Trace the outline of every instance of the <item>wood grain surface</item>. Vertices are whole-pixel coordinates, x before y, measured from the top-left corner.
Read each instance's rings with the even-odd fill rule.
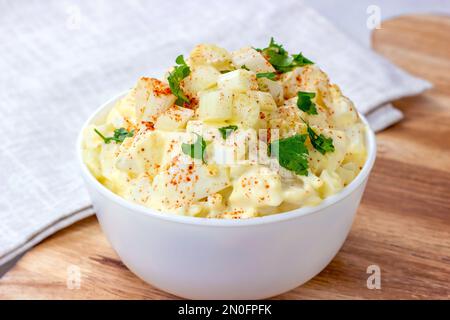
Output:
[[[435,16],[408,16],[387,21],[373,35],[374,49],[411,73],[429,80],[434,84],[434,88],[419,96],[399,100],[394,104],[405,113],[405,120],[377,135],[379,153],[360,208],[349,236],[342,249],[328,267],[312,280],[297,289],[273,298],[280,299],[386,299],[431,298],[446,299],[450,297],[449,281],[450,277],[450,18]],[[100,229],[96,219],[92,217],[76,224],[51,237],[26,254],[18,264],[0,280],[0,298],[11,299],[23,298],[28,299],[168,299],[177,298],[145,283],[132,274],[121,262],[108,243]],[[366,272],[369,265],[378,265],[381,271],[381,289],[368,290],[366,283],[368,276]],[[71,274],[78,271],[81,275],[80,289],[70,287]]]

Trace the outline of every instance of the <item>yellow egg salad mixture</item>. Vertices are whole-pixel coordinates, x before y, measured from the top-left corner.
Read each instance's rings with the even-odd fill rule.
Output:
[[[119,100],[104,119],[86,128],[83,141],[84,161],[92,173],[104,186],[125,199],[159,211],[199,217],[235,219],[256,217],[284,212],[300,207],[317,205],[325,198],[338,192],[352,181],[361,169],[366,159],[365,129],[352,102],[342,94],[338,86],[330,83],[327,75],[301,53],[292,55],[272,39],[267,47],[260,49],[248,47],[231,52],[212,44],[201,44],[195,47],[186,60],[180,55],[164,79],[141,77],[135,87]]]

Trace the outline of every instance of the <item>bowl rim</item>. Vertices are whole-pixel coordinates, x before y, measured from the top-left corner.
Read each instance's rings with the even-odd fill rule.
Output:
[[[317,206],[302,207],[284,212],[265,216],[246,219],[227,219],[184,216],[173,213],[163,212],[132,202],[121,197],[110,190],[103,185],[95,178],[87,167],[83,160],[82,144],[83,140],[83,133],[88,125],[92,124],[100,114],[108,108],[112,108],[117,100],[125,96],[130,90],[126,90],[110,99],[104,103],[92,113],[82,126],[77,138],[76,147],[77,157],[85,182],[89,184],[109,200],[114,202],[128,209],[133,212],[137,212],[155,218],[173,222],[203,226],[235,227],[252,226],[289,220],[319,212],[328,207],[343,200],[353,193],[366,179],[370,173],[376,158],[376,138],[365,117],[359,113],[359,117],[365,126],[365,134],[367,150],[367,158],[360,172],[352,182],[337,193],[326,198]]]

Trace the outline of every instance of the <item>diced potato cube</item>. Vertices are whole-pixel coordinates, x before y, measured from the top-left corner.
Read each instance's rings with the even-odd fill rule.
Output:
[[[193,67],[200,65],[210,65],[214,67],[220,71],[225,70],[229,70],[232,66],[230,53],[225,49],[220,47],[213,44],[200,44],[195,47],[191,52],[188,60],[188,64]]]
[[[257,166],[253,169],[248,171],[233,183],[233,190],[229,198],[229,202],[231,206],[254,207],[259,208],[269,206],[279,206],[283,200],[282,193],[282,184],[280,176],[275,172],[265,167]]]
[[[273,72],[275,71],[274,67],[256,50],[250,47],[245,47],[233,52],[231,56],[233,64],[238,68],[240,68],[243,66],[247,67],[250,70],[256,73],[260,73]]]
[[[239,93],[234,96],[233,101],[233,121],[238,123],[245,127],[253,127],[257,124],[259,120],[260,106],[252,93]]]
[[[319,190],[319,191],[324,199],[325,198],[329,196],[337,193],[343,188],[343,184],[341,179],[340,177],[336,172],[328,170],[325,170],[321,172],[320,178],[323,182],[323,184]]]
[[[141,77],[136,86],[136,115],[139,121],[154,121],[156,116],[163,112],[176,102],[176,98],[170,91],[169,85],[157,79]]]
[[[194,115],[194,110],[174,105],[168,109],[161,115],[158,118],[155,124],[155,128],[161,130],[173,131],[184,128],[188,120]]]
[[[122,128],[122,127],[126,128],[128,125],[125,120],[125,119],[122,115],[117,108],[113,108],[108,114],[108,115],[106,119],[106,123],[110,124],[115,128]]]
[[[350,162],[345,164],[344,164],[337,168],[336,171],[339,176],[344,184],[344,185],[348,185],[355,177],[358,174],[359,170],[357,164]]]
[[[329,152],[322,154],[315,149],[310,150],[310,165],[311,171],[318,175],[324,170],[329,169],[327,170],[335,171],[341,164],[344,159],[348,143],[345,132],[339,130],[321,129],[317,127],[313,126],[313,130],[318,134],[322,134],[326,137],[332,139],[334,148],[335,149],[333,152]]]
[[[115,168],[116,155],[118,151],[119,147],[119,145],[115,143],[108,143],[110,144],[106,144],[102,145],[99,156],[99,160],[103,177],[110,177],[114,174]]]
[[[111,124],[115,128],[128,128],[132,125],[136,125],[136,107],[135,90],[133,89],[124,97],[117,102],[114,107],[109,113],[106,119],[106,123]]]
[[[163,156],[164,148],[166,141],[160,132],[156,131],[149,131],[142,128],[133,139],[125,140],[120,147],[117,158],[115,162],[115,168],[132,175],[138,175],[144,173],[151,177],[157,173]]]
[[[242,69],[237,70],[233,71],[220,75],[217,83],[219,88],[224,90],[233,91],[245,92],[249,90],[258,90],[258,85],[255,73],[253,72]]]
[[[257,79],[260,91],[268,92],[271,94],[277,105],[282,105],[284,101],[284,96],[283,87],[280,81],[275,81],[265,78],[261,78]]]
[[[136,125],[136,89],[134,88],[135,89],[131,89],[127,95],[121,99],[117,106],[115,107],[123,117],[125,121]]]
[[[252,91],[248,92],[249,96],[254,98],[259,105],[261,111],[269,111],[269,112],[273,111],[277,109],[277,106],[271,94],[267,92],[257,91]]]
[[[319,68],[315,65],[307,65],[303,67],[294,68],[295,69],[282,75],[281,79],[284,89],[284,95],[287,100],[293,97],[297,96],[298,91],[313,92],[317,92],[320,90],[325,93],[328,90],[329,80],[327,75]]]
[[[255,130],[250,129],[246,130],[238,129],[237,131],[231,132],[225,141],[221,136],[210,144],[209,151],[209,159],[214,163],[226,165],[234,165],[238,163],[243,166],[243,162],[247,160],[246,157],[247,152],[253,151],[257,148],[258,140]]]
[[[232,116],[232,95],[230,92],[222,90],[217,90],[215,91],[205,92],[200,95],[199,110],[199,118],[203,120],[210,121],[224,121],[230,119]]]
[[[145,205],[149,199],[151,195],[152,179],[143,173],[141,176],[137,178],[130,181],[129,186],[127,190],[124,195],[124,198],[133,202],[137,202],[137,203]]]
[[[113,192],[119,195],[120,196],[124,196],[125,193],[128,187],[127,185],[129,180],[128,175],[125,173],[118,170],[114,170],[108,177],[103,176],[100,180],[102,184]]]
[[[352,125],[358,121],[358,117],[355,106],[353,104],[349,99],[345,97],[340,97],[342,98],[335,102],[334,107],[334,113],[332,114],[332,118],[337,128],[344,128],[348,127]]]
[[[218,77],[222,74],[218,70],[211,66],[207,65],[202,65],[191,68],[191,72],[190,75],[182,81],[184,91],[192,96],[197,96],[198,92],[203,91],[212,87],[216,85]]]
[[[344,129],[350,126],[358,121],[358,115],[355,107],[352,101],[350,101],[347,97],[343,96],[337,86],[333,86],[330,90],[331,101],[333,102],[329,104],[329,108],[333,110],[331,117],[333,122],[336,127]]]
[[[173,159],[182,156],[187,156],[182,151],[182,143],[193,143],[193,140],[188,141],[187,137],[191,136],[185,132],[167,131],[163,133],[164,138],[165,142],[164,146],[162,146],[162,159],[160,165],[161,168],[163,168],[173,161]]]
[[[209,157],[213,163],[224,165],[233,165],[236,161],[236,152],[237,146],[232,145],[228,143],[220,141],[214,141],[209,149],[210,154]]]
[[[317,191],[309,185],[305,185],[301,187],[295,186],[289,187],[285,190],[283,194],[285,203],[291,204],[295,204],[297,206],[312,206],[316,205],[322,201]]]
[[[152,186],[152,194],[150,205],[156,209],[172,211],[180,207],[190,205],[194,202],[207,197],[224,189],[230,185],[227,170],[223,167],[215,165],[206,165],[196,162],[192,162],[186,163],[178,162],[174,159],[173,165],[162,171],[154,178]]]
[[[357,124],[345,130],[347,138],[349,141],[348,147],[346,151],[344,162],[345,163],[349,162],[353,162],[362,167],[364,165],[367,155],[365,145],[365,126],[362,124]]]
[[[230,124],[223,121],[205,122],[201,120],[189,120],[186,126],[186,133],[190,134],[195,133],[200,135],[207,141],[215,140],[219,138],[223,139],[220,132],[219,132],[218,128],[227,126]]]

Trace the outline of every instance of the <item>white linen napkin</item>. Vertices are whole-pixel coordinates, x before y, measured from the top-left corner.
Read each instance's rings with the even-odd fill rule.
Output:
[[[91,112],[110,97],[133,85],[141,75],[158,76],[169,66],[174,65],[174,58],[181,53],[186,55],[196,43],[210,42],[232,50],[247,45],[264,48],[272,35],[292,53],[301,51],[329,74],[332,81],[340,85],[344,93],[351,98],[362,113],[366,114],[375,130],[380,130],[402,119],[402,113],[387,103],[400,97],[417,94],[430,87],[429,83],[409,75],[378,55],[355,43],[317,13],[298,1],[210,1],[198,0],[181,2],[158,1],[53,1],[40,2],[0,1],[0,126],[3,132],[0,155],[0,266],[58,230],[93,213],[90,201],[83,186],[75,158],[75,139],[81,125]]]

